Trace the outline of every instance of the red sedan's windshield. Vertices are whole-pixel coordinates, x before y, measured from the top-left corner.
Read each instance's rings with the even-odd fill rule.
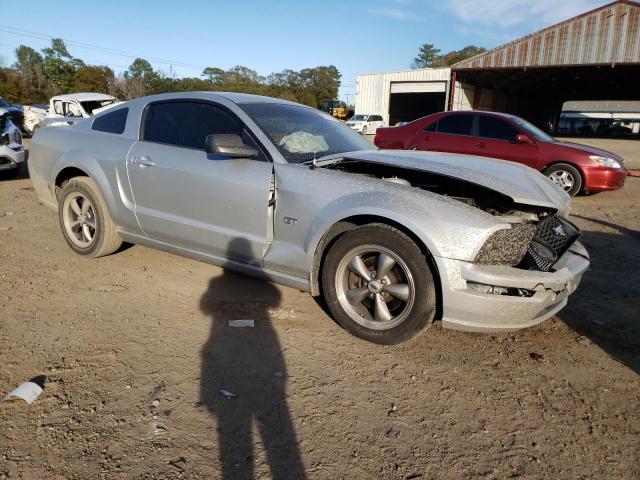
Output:
[[[554,140],[553,138],[537,127],[525,120],[521,118],[517,117],[513,117],[514,120],[519,127],[526,131],[526,133],[535,139],[539,141],[546,142],[553,142]]]

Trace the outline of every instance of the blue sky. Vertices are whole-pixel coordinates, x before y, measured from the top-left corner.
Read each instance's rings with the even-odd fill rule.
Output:
[[[0,12],[13,12],[16,16],[3,14],[0,20],[0,59],[5,65],[14,62],[13,49],[22,43],[40,49],[48,44],[47,40],[24,34],[18,36],[1,28],[12,27],[137,55],[194,65],[194,67],[151,61],[154,67],[169,72],[170,67],[179,76],[198,76],[202,67],[215,66],[226,69],[239,64],[249,67],[264,75],[287,68],[294,69],[333,64],[343,73],[341,95],[354,93],[355,74],[361,73],[407,69],[422,43],[432,43],[445,52],[473,44],[490,48],[606,3],[590,0],[414,0],[328,0],[313,2],[284,0],[260,1],[251,0],[221,1],[126,1],[116,0],[108,2],[59,0],[53,1],[30,0],[22,13],[14,2],[0,0]],[[67,44],[72,54],[94,64],[108,64],[117,72],[124,70],[132,58]]]

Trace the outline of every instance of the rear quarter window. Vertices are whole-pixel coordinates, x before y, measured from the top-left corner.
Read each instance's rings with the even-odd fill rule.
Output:
[[[121,108],[95,118],[92,124],[92,130],[93,130],[116,134],[122,134],[125,129],[129,108]]]

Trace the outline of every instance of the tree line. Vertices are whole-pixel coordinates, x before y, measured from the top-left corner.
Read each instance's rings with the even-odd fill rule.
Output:
[[[293,101],[314,107],[320,107],[323,101],[337,98],[341,75],[335,66],[319,66],[296,71],[287,69],[264,77],[250,68],[238,65],[227,70],[216,67],[206,67],[199,77],[184,77],[178,78],[160,70],[155,70],[147,60],[137,57],[124,72],[117,74],[108,66],[88,64],[84,61],[71,55],[63,40],[53,38],[50,46],[39,51],[21,44],[15,51],[16,62],[8,67],[0,67],[0,96],[13,103],[20,104],[47,103],[51,96],[76,92],[94,92],[107,93],[124,100],[128,100],[152,94],[181,91],[229,91],[265,95]]]
[[[466,59],[487,51],[486,48],[470,45],[465,47],[460,50],[455,50],[447,53],[441,54],[441,50],[437,48],[432,44],[423,44],[419,49],[418,55],[414,59],[410,67],[415,69],[424,68],[428,68],[447,67]]]

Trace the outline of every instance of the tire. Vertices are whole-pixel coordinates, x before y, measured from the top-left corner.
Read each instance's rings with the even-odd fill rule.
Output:
[[[11,169],[7,170],[0,171],[0,178],[11,179],[15,179],[19,176],[21,172],[21,168],[20,165],[22,164],[18,164],[16,167]]]
[[[58,206],[59,223],[64,237],[68,244],[77,254],[90,258],[95,258],[108,255],[116,251],[122,245],[122,241],[110,216],[105,202],[95,182],[87,177],[74,177],[64,184],[59,197]]]
[[[362,131],[362,135],[365,136],[367,135],[367,129],[366,124],[364,127],[363,125]]]
[[[349,231],[340,236],[331,247],[325,258],[322,271],[323,294],[328,307],[337,323],[354,335],[365,340],[380,344],[395,344],[408,340],[422,331],[433,322],[436,310],[436,290],[433,275],[424,254],[410,238],[398,229],[382,224],[369,224]],[[379,275],[384,269],[383,278]]]
[[[548,177],[557,185],[569,194],[569,195],[574,196],[582,190],[583,182],[581,172],[575,167],[566,163],[558,163],[547,168],[543,173]]]

